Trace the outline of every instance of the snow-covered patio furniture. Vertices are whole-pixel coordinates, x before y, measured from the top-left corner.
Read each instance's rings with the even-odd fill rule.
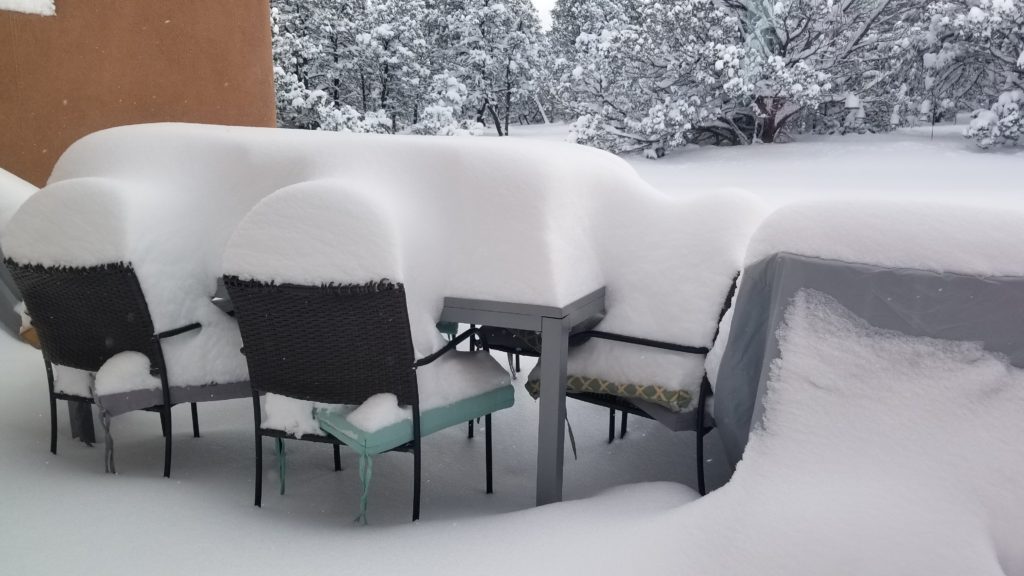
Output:
[[[132,267],[119,263],[83,268],[24,265],[8,259],[9,266],[33,315],[32,322],[38,333],[45,363],[49,389],[50,421],[50,452],[57,454],[57,400],[84,403],[94,403],[94,388],[80,391],[55,390],[54,363],[70,376],[72,370],[96,373],[101,380],[110,373],[134,379],[150,380],[153,393],[147,394],[148,400],[126,403],[146,410],[159,412],[165,441],[164,476],[169,478],[171,459],[171,407],[181,398],[172,398],[163,349],[163,340],[202,328],[195,323],[160,332],[154,329],[147,304]],[[107,409],[103,411],[105,434],[106,470],[115,473],[112,441],[109,431],[109,416],[126,410]],[[191,411],[194,437],[199,437],[196,403],[191,402]]]
[[[256,177],[249,181],[227,169],[228,144],[213,131],[209,138],[184,141],[181,131],[170,127],[132,126],[97,132],[75,143],[61,156],[47,185],[22,203],[2,232],[4,255],[20,266],[35,266],[54,271],[76,271],[122,267],[130,270],[140,289],[153,327],[149,335],[166,333],[195,323],[202,328],[161,341],[164,368],[152,366],[166,375],[171,405],[250,396],[248,378],[236,322],[211,302],[220,273],[220,257],[233,225],[265,194],[274,190],[273,184]],[[97,370],[100,377],[54,362],[54,392],[81,398],[93,398],[106,417],[166,403],[161,378],[150,377],[150,365],[132,364],[129,370]],[[62,319],[39,319],[54,328]]]
[[[1024,214],[1016,210],[924,203],[830,201],[797,203],[781,208],[766,220],[753,238],[715,388],[715,419],[729,459],[734,466],[742,457],[751,431],[763,424],[765,392],[780,353],[781,327],[788,307],[798,293],[809,290],[826,295],[845,310],[877,328],[915,337],[980,343],[987,352],[1004,355],[1011,366],[1024,368],[1024,261],[1016,240],[1024,226]]]
[[[646,385],[631,379],[628,383],[608,381],[599,377],[581,376],[575,373],[568,374],[566,385],[568,397],[610,409],[609,444],[615,439],[615,411],[621,412],[620,439],[624,438],[627,428],[627,415],[631,414],[657,421],[674,432],[691,431],[696,435],[695,464],[698,492],[703,496],[706,492],[704,457],[704,437],[714,429],[714,421],[706,409],[713,392],[706,370],[702,374],[696,398],[686,390],[672,391],[656,385]],[[589,330],[574,335],[569,339],[585,343],[591,339],[630,345],[653,350],[707,358],[718,337],[717,330],[706,347],[658,341],[596,330]],[[735,277],[718,313],[716,325],[721,323],[728,311],[735,294],[736,282]],[[526,387],[533,396],[539,395],[539,381],[532,373]],[[577,367],[575,372],[585,373],[586,367]],[[570,364],[573,355],[570,351]]]
[[[379,196],[337,181],[300,183],[272,194],[251,211],[237,228],[224,254],[225,283],[239,322],[253,390],[256,448],[256,506],[261,504],[262,436],[306,438],[319,435],[335,438],[359,453],[362,488],[360,518],[365,520],[374,456],[389,451],[412,451],[414,458],[413,521],[420,516],[421,437],[479,417],[486,418],[486,491],[492,492],[491,413],[513,405],[514,393],[508,374],[485,351],[459,352],[454,349],[476,331],[466,331],[434,351],[416,358],[405,277],[418,278],[404,270],[399,231],[388,206]],[[298,248],[303,252],[301,260],[281,258]],[[265,406],[261,409],[259,394],[265,393]]]
[[[719,333],[719,325],[730,304],[746,245],[762,214],[760,204],[741,193],[722,192],[666,201],[638,196],[633,206],[617,206],[618,218],[605,220],[608,229],[618,229],[626,215],[640,220],[632,225],[646,234],[621,234],[602,246],[602,267],[607,281],[607,311],[599,323],[572,335],[563,382],[567,395],[610,408],[609,436],[614,433],[614,410],[651,418],[675,431],[695,431],[698,440],[696,478],[701,493],[704,489],[702,438],[713,425],[702,410],[710,397],[714,366],[707,357]],[[543,396],[542,361],[527,378],[527,389],[534,397]],[[517,335],[526,348],[538,348],[522,332]]]

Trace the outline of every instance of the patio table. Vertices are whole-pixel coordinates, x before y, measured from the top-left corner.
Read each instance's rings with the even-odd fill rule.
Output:
[[[536,504],[541,505],[562,501],[566,384],[569,336],[573,329],[603,314],[605,310],[605,288],[602,287],[564,306],[526,304],[453,297],[446,297],[439,321],[541,332],[542,339],[541,352],[540,403],[536,492]]]
[[[1024,277],[987,277],[902,268],[890,268],[825,259],[789,253],[778,253],[746,267],[736,301],[730,334],[716,382],[714,418],[729,461],[734,466],[741,458],[751,430],[762,420],[763,412],[762,401],[772,362],[780,356],[777,335],[790,301],[800,289],[812,289],[828,294],[851,312],[875,327],[912,336],[981,343],[986,350],[1004,355],[1012,366],[1024,369]]]

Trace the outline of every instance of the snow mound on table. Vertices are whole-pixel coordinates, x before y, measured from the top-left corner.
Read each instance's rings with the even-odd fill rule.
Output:
[[[402,282],[397,230],[385,207],[380,206],[381,198],[350,191],[343,181],[323,180],[297,184],[283,189],[266,198],[252,210],[236,231],[225,250],[225,272],[247,279],[272,279],[278,283],[313,285],[339,283],[338,269],[345,269],[345,283],[364,284],[387,278],[396,282]]]
[[[96,373],[95,378],[96,395],[101,396],[145,389],[161,389],[161,379],[150,374],[151,364],[149,358],[143,353],[130,351],[116,354],[107,360]]]
[[[1018,248],[1024,241],[1024,211],[1012,208],[994,208],[935,202],[920,202],[831,200],[798,202],[778,209],[767,218],[751,240],[746,262],[752,263],[781,251],[850,262],[892,267],[993,276],[1024,276],[1024,253]]]
[[[1024,471],[1024,373],[975,343],[913,337],[872,327],[823,293],[803,290],[795,297],[780,331],[780,358],[773,363],[765,400],[765,420],[754,432],[732,482],[702,500],[677,510],[666,524],[666,539],[686,542],[685,566],[693,574],[836,575],[875,574],[919,574],[932,576],[1024,574],[1024,550],[1018,538],[1024,531],[1024,493],[1018,486]]]
[[[55,9],[54,0],[0,0],[0,10],[8,10],[30,14],[46,16],[51,16],[55,14]]]

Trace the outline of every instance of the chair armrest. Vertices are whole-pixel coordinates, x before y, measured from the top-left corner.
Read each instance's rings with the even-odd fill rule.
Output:
[[[586,331],[571,336],[571,338],[581,339],[588,338],[595,338],[621,342],[683,353],[698,355],[706,355],[710,353],[710,349],[706,347],[696,347],[665,342],[599,331]]]
[[[181,334],[196,330],[201,329],[202,325],[197,322],[169,330],[157,333],[154,337],[155,339],[160,340],[173,337]]]
[[[478,328],[473,327],[464,332],[449,342],[441,349],[425,357],[414,362],[414,368],[422,367],[433,362],[445,354],[453,350],[462,342],[472,335],[478,333]]]

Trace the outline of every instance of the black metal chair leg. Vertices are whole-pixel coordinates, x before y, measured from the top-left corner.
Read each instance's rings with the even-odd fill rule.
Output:
[[[610,408],[609,415],[609,424],[608,443],[610,444],[614,442],[615,436],[615,417],[616,411],[614,408]]]
[[[466,436],[470,439],[474,439],[474,424],[473,420],[469,420],[471,421],[468,421],[468,436]]]
[[[622,439],[624,438],[627,432],[627,422],[628,412],[623,411],[621,419],[620,432],[619,438]]]
[[[420,415],[418,406],[414,406],[413,411],[414,441],[413,439],[414,473],[413,521],[418,520],[420,515],[421,481],[421,438]]]
[[[51,363],[45,360],[45,365],[48,381],[50,412],[50,430],[51,434],[50,445],[50,452],[56,456],[57,451],[57,410],[56,406],[57,400],[54,394],[54,377]]]
[[[171,408],[169,405],[165,405],[162,409],[161,413],[165,415],[166,422],[165,443],[164,475],[165,479],[170,477],[172,446],[172,431]]]
[[[341,471],[340,454],[340,446],[337,444],[333,444],[333,448],[334,468],[335,471]]]
[[[255,506],[261,508],[263,467],[262,442],[261,425],[261,414],[259,397],[258,393],[254,389],[253,394],[253,401],[255,428]]]
[[[50,427],[51,431],[50,448],[50,452],[55,455],[57,454],[57,426],[56,399],[51,393],[50,398]]]
[[[168,415],[162,407],[159,412],[160,418],[160,423],[163,437],[167,437],[169,435],[168,430]]]
[[[516,353],[515,358],[515,369],[516,373],[520,373],[521,371],[521,355]]]
[[[707,396],[711,394],[710,383],[706,375],[702,381],[698,401],[696,420],[696,451],[698,486],[698,491],[702,497],[706,492],[705,475],[704,464],[704,437],[707,432],[705,428],[705,416]]]
[[[486,476],[486,494],[493,494],[492,446],[491,413],[485,416],[485,454]]]
[[[193,402],[191,404],[191,412],[192,422],[193,434],[195,438],[199,438],[200,436],[198,421],[197,403]]]

